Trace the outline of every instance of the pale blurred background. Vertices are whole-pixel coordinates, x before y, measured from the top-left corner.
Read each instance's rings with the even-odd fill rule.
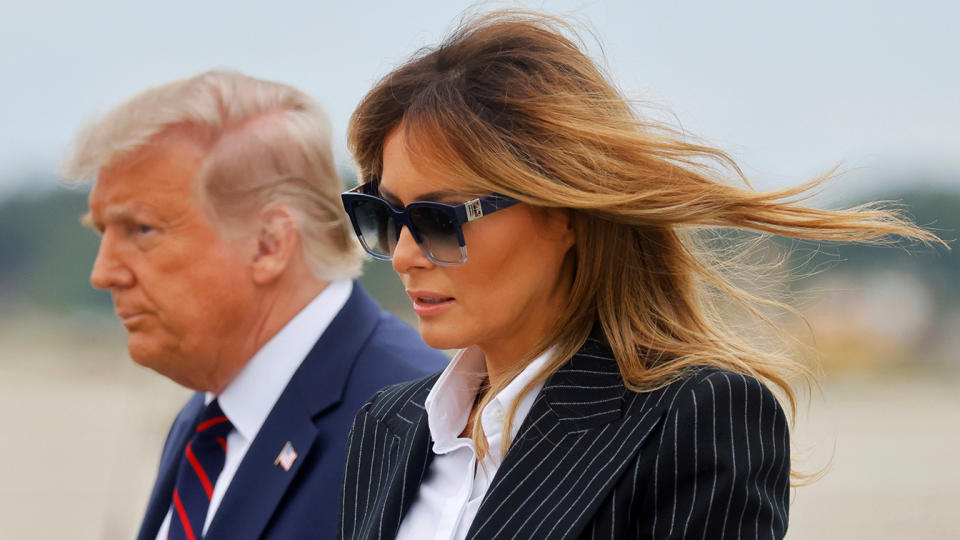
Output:
[[[352,168],[343,144],[349,113],[376,79],[421,46],[436,42],[469,4],[458,2],[226,2],[0,1],[0,405],[0,539],[120,539],[133,537],[147,500],[167,427],[189,392],[128,360],[123,330],[113,316],[108,295],[92,290],[86,281],[98,239],[76,223],[85,206],[85,191],[58,185],[57,164],[77,127],[139,89],[215,67],[232,67],[252,75],[290,83],[316,96],[328,109],[335,132],[337,157],[346,178]],[[960,227],[960,33],[960,4],[949,0],[904,2],[807,0],[803,2],[610,2],[542,1],[484,6],[519,5],[574,17],[599,36],[608,69],[621,89],[658,115],[733,153],[758,189],[778,188],[807,179],[842,164],[846,172],[830,183],[814,204],[836,206],[880,198],[902,201],[917,221],[954,240]],[[804,470],[832,466],[820,482],[794,491],[789,539],[960,538],[960,467],[960,254],[939,249],[855,248],[776,243],[798,274],[817,274],[786,281],[812,326],[824,369],[823,388],[803,409],[794,433],[795,451],[807,451]],[[389,307],[410,320],[407,306],[388,265],[370,265],[363,282]],[[797,328],[801,340],[811,342],[808,330]],[[588,44],[599,57],[600,47],[588,36]]]

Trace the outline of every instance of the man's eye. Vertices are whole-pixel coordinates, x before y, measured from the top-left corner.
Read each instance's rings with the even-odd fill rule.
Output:
[[[151,233],[155,230],[152,226],[144,224],[132,224],[130,228],[131,228],[132,232],[138,234],[142,235]]]

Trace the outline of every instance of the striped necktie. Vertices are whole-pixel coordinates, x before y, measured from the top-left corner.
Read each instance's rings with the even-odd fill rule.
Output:
[[[193,435],[187,443],[179,468],[172,499],[172,512],[168,540],[194,540],[203,537],[203,527],[216,480],[223,468],[227,448],[226,437],[233,427],[215,399],[205,409]]]

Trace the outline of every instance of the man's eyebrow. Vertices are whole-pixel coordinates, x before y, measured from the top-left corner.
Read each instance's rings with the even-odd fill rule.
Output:
[[[103,220],[96,220],[93,216],[92,211],[88,211],[82,216],[80,220],[83,225],[100,230],[105,222],[124,222],[133,221],[135,216],[134,208],[130,205],[124,204],[123,205],[113,206],[107,208],[102,212],[103,216]]]

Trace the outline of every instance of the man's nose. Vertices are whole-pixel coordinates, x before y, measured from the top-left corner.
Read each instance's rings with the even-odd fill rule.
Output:
[[[118,247],[111,234],[107,232],[102,237],[96,258],[94,262],[90,277],[90,281],[93,287],[103,290],[128,287],[132,285],[134,281],[133,273],[122,260],[118,253]]]
[[[435,266],[425,255],[414,239],[408,227],[404,226],[401,230],[393,253],[392,264],[394,268],[398,273],[403,274],[408,273],[412,270],[419,268],[429,268]]]

